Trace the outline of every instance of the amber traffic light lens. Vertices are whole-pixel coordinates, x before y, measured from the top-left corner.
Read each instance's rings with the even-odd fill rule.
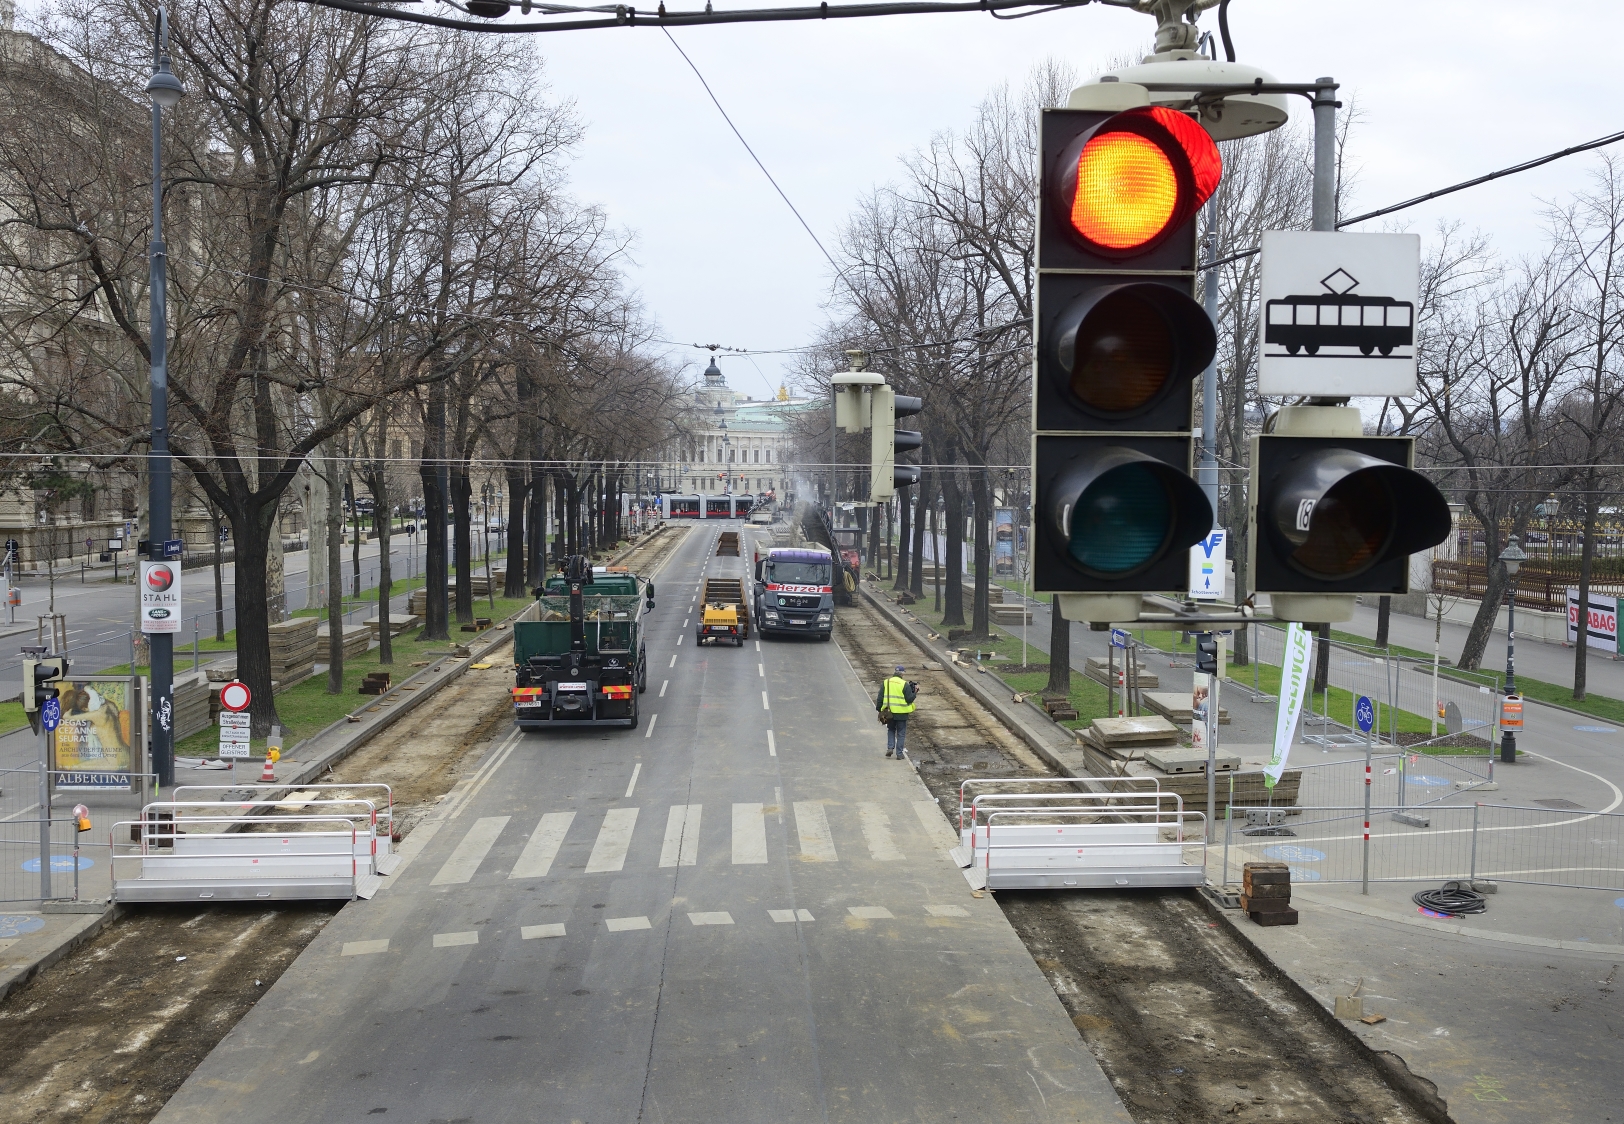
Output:
[[[1385,484],[1368,473],[1349,477],[1327,491],[1313,507],[1307,539],[1291,555],[1293,561],[1310,574],[1330,579],[1352,577],[1369,567],[1383,551],[1392,532],[1395,516],[1393,497]]]
[[[1133,249],[1155,239],[1166,229],[1178,209],[1179,183],[1173,164],[1161,147],[1146,137],[1130,132],[1106,132],[1091,139],[1079,153],[1071,218],[1072,225],[1083,238],[1102,247],[1119,250]]]
[[[1172,331],[1161,313],[1153,305],[1129,292],[1115,292],[1093,307],[1079,328],[1073,350],[1070,386],[1072,393],[1087,406],[1107,413],[1136,410],[1155,398],[1173,372],[1175,355]]]

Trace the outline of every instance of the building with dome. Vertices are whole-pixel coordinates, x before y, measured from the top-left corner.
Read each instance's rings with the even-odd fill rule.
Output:
[[[791,396],[782,386],[774,398],[758,400],[731,389],[713,354],[700,384],[695,388],[678,436],[664,454],[665,472],[659,487],[666,492],[719,494],[771,492],[778,496],[793,488],[794,466],[787,461],[792,445],[787,416],[808,403],[808,399]]]

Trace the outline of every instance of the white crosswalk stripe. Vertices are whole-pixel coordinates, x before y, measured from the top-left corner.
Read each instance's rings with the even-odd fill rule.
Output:
[[[479,818],[469,829],[431,881],[431,886],[465,883],[469,881],[511,817],[502,816]]]
[[[768,860],[763,804],[759,803],[734,803],[732,807],[732,863],[736,865],[765,864]]]
[[[574,812],[546,813],[527,843],[518,860],[508,875],[509,879],[546,877],[558,854],[565,836],[575,816]]]
[[[838,860],[824,805],[818,802],[795,802],[793,806],[802,857],[814,861],[825,861],[832,862]]]
[[[857,807],[861,829],[872,859],[882,861],[898,861],[905,857],[893,840],[889,818],[878,803],[859,803]]]
[[[585,874],[616,872],[623,870],[639,811],[639,808],[618,808],[607,811],[586,866]]]
[[[699,835],[702,804],[670,806],[659,862],[661,868],[674,867],[679,865],[692,866],[697,864]]]

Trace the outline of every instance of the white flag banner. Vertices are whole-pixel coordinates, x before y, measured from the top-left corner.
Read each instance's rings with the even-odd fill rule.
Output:
[[[1286,629],[1273,756],[1264,770],[1266,787],[1273,788],[1285,770],[1300,711],[1308,686],[1310,646],[1309,635],[1299,623],[1292,622]]]

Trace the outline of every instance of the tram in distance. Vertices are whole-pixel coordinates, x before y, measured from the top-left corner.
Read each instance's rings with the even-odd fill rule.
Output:
[[[758,498],[747,494],[739,495],[666,494],[660,497],[661,511],[663,519],[725,519],[746,517],[758,503]]]
[[[1414,345],[1414,305],[1390,297],[1334,294],[1294,295],[1267,301],[1264,343],[1282,345],[1291,356],[1303,351],[1315,356],[1322,347],[1355,347],[1364,355],[1390,355],[1395,348]]]

